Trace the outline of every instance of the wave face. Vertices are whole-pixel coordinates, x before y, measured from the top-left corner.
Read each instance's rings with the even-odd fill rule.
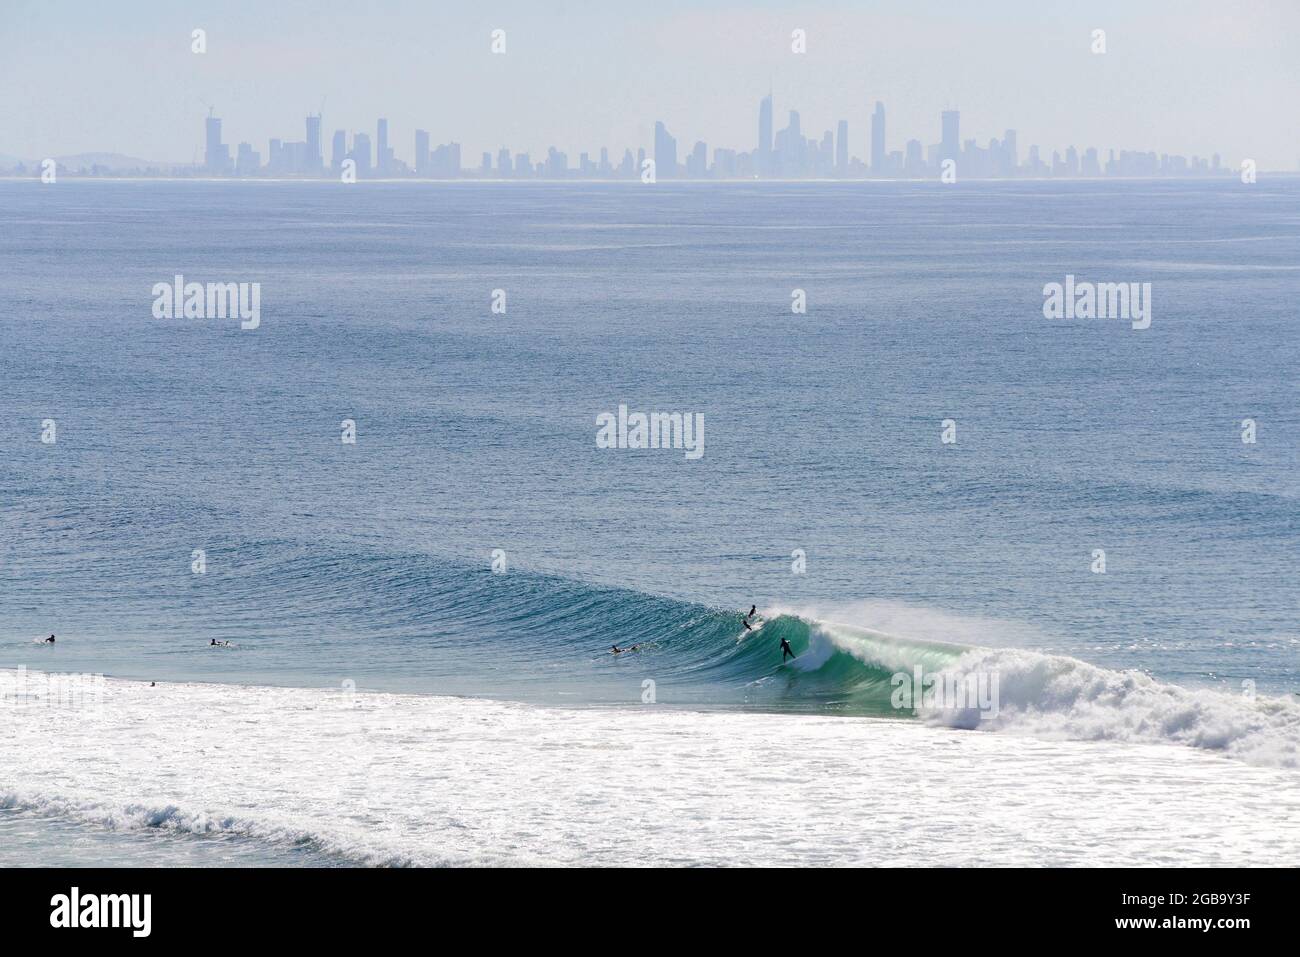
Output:
[[[1213,751],[1257,765],[1300,768],[1300,701],[1245,693],[1234,695],[1211,689],[1192,689],[1159,681],[1143,672],[1108,670],[1070,657],[1018,649],[984,648],[890,636],[872,629],[781,614],[756,637],[764,644],[787,637],[800,656],[786,667],[756,681],[788,699],[817,700],[849,713],[914,717],[935,725],[987,731],[1015,731],[1047,738],[1183,745]],[[752,657],[770,668],[771,649],[756,647]]]
[[[284,542],[261,542],[242,547],[243,564],[211,576],[204,605],[184,605],[166,632],[77,636],[52,648],[12,642],[4,649],[7,662],[36,669],[99,672],[151,679],[199,680],[453,694],[567,705],[656,703],[679,707],[889,717],[960,728],[1076,739],[1178,744],[1218,752],[1262,765],[1300,766],[1300,702],[1181,687],[1140,672],[1103,669],[1071,657],[983,645],[988,628],[963,629],[957,619],[918,629],[926,638],[887,633],[866,625],[883,617],[872,610],[841,612],[853,621],[839,621],[815,611],[777,607],[761,610],[761,626],[748,633],[734,610],[514,569],[504,574],[421,555],[336,551],[324,559]],[[124,593],[123,604],[147,606],[157,598],[148,592]],[[209,637],[229,638],[237,647],[211,650]],[[783,639],[797,656],[783,663]],[[219,615],[221,628],[202,615]]]

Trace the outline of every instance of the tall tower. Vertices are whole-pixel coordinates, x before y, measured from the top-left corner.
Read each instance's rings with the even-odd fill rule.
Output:
[[[381,176],[388,172],[389,165],[388,131],[388,122],[386,118],[379,118],[377,126],[377,139],[375,163],[377,171]]]
[[[229,148],[221,142],[221,130],[222,120],[212,115],[213,110],[209,107],[209,114],[205,121],[205,168],[209,173],[224,174],[228,172],[229,162]]]
[[[957,159],[960,155],[959,120],[960,115],[958,110],[942,111],[942,135],[940,155],[940,159]]]
[[[765,174],[771,171],[771,157],[773,146],[773,106],[771,92],[760,102],[757,156],[757,166],[760,172]]]
[[[370,139],[367,134],[359,132],[353,136],[353,146],[350,156],[355,162],[357,176],[364,176],[369,174],[371,169],[371,160]]]
[[[415,172],[420,175],[427,175],[429,171],[430,145],[430,135],[428,131],[416,129],[415,134]]]
[[[337,173],[341,170],[343,161],[347,158],[346,138],[346,134],[344,130],[336,130],[333,136],[331,154],[331,168],[333,172]]]
[[[305,162],[306,172],[313,174],[319,173],[323,168],[323,157],[321,133],[321,114],[310,115],[306,117],[306,154]]]
[[[670,178],[676,176],[677,170],[676,147],[676,140],[668,132],[662,121],[657,121],[655,127],[655,173],[657,178]]]
[[[871,170],[873,174],[879,176],[884,175],[886,163],[886,123],[885,110],[882,102],[876,101],[872,117],[871,130]]]
[[[839,176],[846,176],[848,169],[848,125],[846,120],[840,120],[837,127],[836,146],[836,170]]]

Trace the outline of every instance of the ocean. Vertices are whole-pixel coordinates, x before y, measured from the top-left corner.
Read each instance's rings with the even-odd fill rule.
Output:
[[[1295,304],[1300,294],[1300,178],[1209,181],[669,183],[0,182],[0,722],[0,865],[95,864],[1283,864],[1300,853],[1300,414]],[[1149,282],[1149,321],[1044,317],[1045,285]],[[155,318],[156,286],[182,282],[259,284],[257,327],[233,318]],[[692,447],[601,448],[598,420],[621,410],[699,422]],[[897,698],[936,674],[980,695],[930,706]],[[741,624],[752,603],[762,627]]]

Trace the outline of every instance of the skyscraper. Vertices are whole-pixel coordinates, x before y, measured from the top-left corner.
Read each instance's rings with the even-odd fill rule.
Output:
[[[333,172],[337,173],[341,170],[343,162],[347,157],[346,138],[346,134],[344,130],[338,130],[333,134],[331,154],[331,168]]]
[[[655,172],[656,178],[668,178],[675,177],[677,172],[676,141],[668,132],[662,121],[656,121],[654,138],[655,160]]]
[[[1018,166],[1017,135],[1015,130],[1011,129],[1007,129],[1004,134],[1003,142],[1007,165],[1013,174]]]
[[[805,175],[804,162],[806,154],[806,145],[801,130],[800,114],[794,110],[788,112],[788,126],[776,133],[775,142],[773,172],[777,175],[788,177]]]
[[[903,161],[903,173],[908,176],[921,176],[924,172],[925,166],[922,143],[917,139],[907,140],[905,148],[905,157]]]
[[[390,171],[391,163],[391,151],[388,146],[388,122],[386,118],[379,118],[377,126],[377,137],[375,162],[377,173],[384,176]]]
[[[884,175],[886,170],[886,123],[885,110],[881,101],[876,101],[872,117],[871,130],[871,172],[878,176]]]
[[[848,166],[848,125],[846,120],[839,120],[836,137],[836,160],[835,165],[837,175],[843,176],[847,174]]]
[[[414,159],[416,175],[426,175],[429,171],[430,149],[430,137],[427,131],[416,129],[415,134],[415,154]]]
[[[229,147],[221,142],[221,119],[210,115],[205,120],[206,147],[205,152],[205,165],[207,172],[215,174],[225,174],[229,171],[230,163]]]
[[[768,94],[760,103],[759,118],[759,134],[757,150],[758,170],[764,174],[769,174],[771,167],[771,157],[773,146],[773,112],[772,95]]]
[[[353,146],[350,156],[355,162],[355,171],[359,177],[370,173],[371,160],[370,139],[368,134],[357,132],[353,138]]]
[[[235,166],[235,173],[240,176],[255,175],[260,167],[260,155],[252,149],[251,144],[245,142],[238,145]]]
[[[958,159],[960,155],[959,120],[960,115],[958,110],[942,111],[942,136],[939,154],[939,159]]]
[[[686,168],[687,176],[691,178],[704,178],[707,174],[707,146],[705,142],[699,140],[695,145],[691,153],[686,156]]]
[[[321,116],[318,114],[306,116],[306,168],[304,172],[311,174],[318,174],[323,168],[323,158],[321,134]]]

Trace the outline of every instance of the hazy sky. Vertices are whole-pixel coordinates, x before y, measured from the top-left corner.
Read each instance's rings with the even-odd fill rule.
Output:
[[[323,108],[325,143],[336,128],[373,133],[377,116],[387,116],[398,157],[411,161],[414,128],[429,129],[434,143],[458,140],[467,166],[504,145],[539,156],[552,144],[570,154],[651,145],[654,120],[663,119],[685,152],[696,140],[745,150],[755,147],[757,103],[772,85],[779,128],[791,107],[801,112],[805,135],[816,135],[847,118],[851,154],[868,155],[868,114],[876,98],[887,105],[891,151],[910,138],[937,143],[941,109],[962,110],[962,139],[1000,137],[1006,127],[1018,129],[1020,148],[1111,147],[1254,159],[1265,169],[1295,170],[1300,159],[1300,0],[1090,0],[1025,0],[745,3],[716,0],[485,3],[468,0],[211,0],[0,0],[0,154],[32,158],[99,150],[185,163],[201,157],[205,100],[223,120],[226,142],[250,141],[265,156],[269,137],[302,140],[304,114]],[[208,53],[190,53],[190,33],[196,27],[207,29]],[[506,30],[507,54],[490,54],[490,32]],[[1105,29],[1108,53],[1090,53],[1091,30]],[[790,52],[793,29],[807,30],[807,54]]]

